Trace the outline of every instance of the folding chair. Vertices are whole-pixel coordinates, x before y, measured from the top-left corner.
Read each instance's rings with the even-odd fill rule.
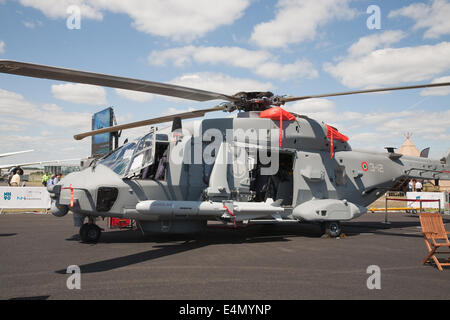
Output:
[[[444,263],[439,261],[439,259],[435,256],[438,254],[449,254],[450,257],[450,251],[442,252],[437,249],[444,248],[450,248],[450,242],[448,236],[450,232],[446,231],[442,218],[441,214],[437,213],[420,213],[420,221],[422,229],[422,233],[424,236],[424,240],[429,252],[425,259],[423,260],[422,265],[428,262],[432,262],[431,259],[432,259],[440,271],[444,271],[443,270],[442,266],[450,266],[450,258]],[[441,240],[441,242],[437,242],[437,240]]]

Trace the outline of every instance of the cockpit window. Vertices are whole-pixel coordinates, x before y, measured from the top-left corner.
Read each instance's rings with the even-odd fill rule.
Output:
[[[153,134],[151,133],[142,138],[138,143],[133,155],[131,162],[127,171],[127,176],[130,176],[140,172],[144,168],[150,166],[153,162],[153,154],[152,150],[153,142]]]
[[[131,142],[116,150],[112,153],[98,162],[100,164],[107,166],[117,174],[120,175],[124,175],[129,165],[131,159],[133,155],[134,150],[136,147],[136,142]]]
[[[146,174],[141,175],[143,169],[151,168],[155,161],[155,153],[153,143],[154,145],[154,137],[157,141],[157,148],[159,151],[158,145],[164,145],[166,150],[168,145],[168,136],[165,134],[156,134],[150,133],[136,141],[126,144],[105,157],[97,163],[107,166],[117,174],[126,178],[131,178],[137,176],[146,176]],[[156,157],[158,163],[160,157]]]

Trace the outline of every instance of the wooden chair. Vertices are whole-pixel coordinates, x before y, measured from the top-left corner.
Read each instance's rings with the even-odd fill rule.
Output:
[[[449,232],[445,229],[441,214],[437,213],[420,213],[420,221],[422,229],[422,233],[424,236],[424,240],[429,252],[425,259],[423,260],[422,265],[428,262],[432,262],[431,257],[440,271],[444,271],[443,270],[442,266],[450,266],[450,258],[444,263],[440,262],[436,255],[437,254],[449,254],[450,257],[450,251],[442,252],[437,249],[444,248],[450,248],[450,242],[448,236]],[[440,239],[440,242],[436,241]]]

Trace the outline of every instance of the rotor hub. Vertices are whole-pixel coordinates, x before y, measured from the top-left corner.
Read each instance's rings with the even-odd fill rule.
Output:
[[[271,92],[240,92],[232,96],[237,99],[234,103],[236,109],[241,110],[246,112],[253,111],[262,111],[266,110],[270,108],[274,105],[282,105],[280,98],[276,96]]]

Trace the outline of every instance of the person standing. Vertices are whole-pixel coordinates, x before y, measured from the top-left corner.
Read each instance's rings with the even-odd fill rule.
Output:
[[[53,184],[55,185],[59,182],[61,178],[61,174],[60,174],[56,175],[56,176],[53,180]]]
[[[423,187],[422,183],[418,180],[415,185],[416,192],[421,192]]]
[[[17,171],[18,170],[13,170],[16,168],[12,168],[14,169],[11,169],[8,175],[8,186],[11,186],[11,181],[13,177]]]
[[[411,192],[413,191],[413,182],[411,179],[408,184],[408,191]]]
[[[46,185],[47,187],[53,185],[54,185],[54,180],[56,177],[53,173],[51,176],[47,181]]]
[[[15,174],[12,177],[10,182],[10,186],[15,187],[19,187],[20,185],[21,178],[20,177],[18,169]]]
[[[45,172],[42,178],[42,184],[45,186],[47,186],[47,181],[49,180],[50,176],[48,172]]]

